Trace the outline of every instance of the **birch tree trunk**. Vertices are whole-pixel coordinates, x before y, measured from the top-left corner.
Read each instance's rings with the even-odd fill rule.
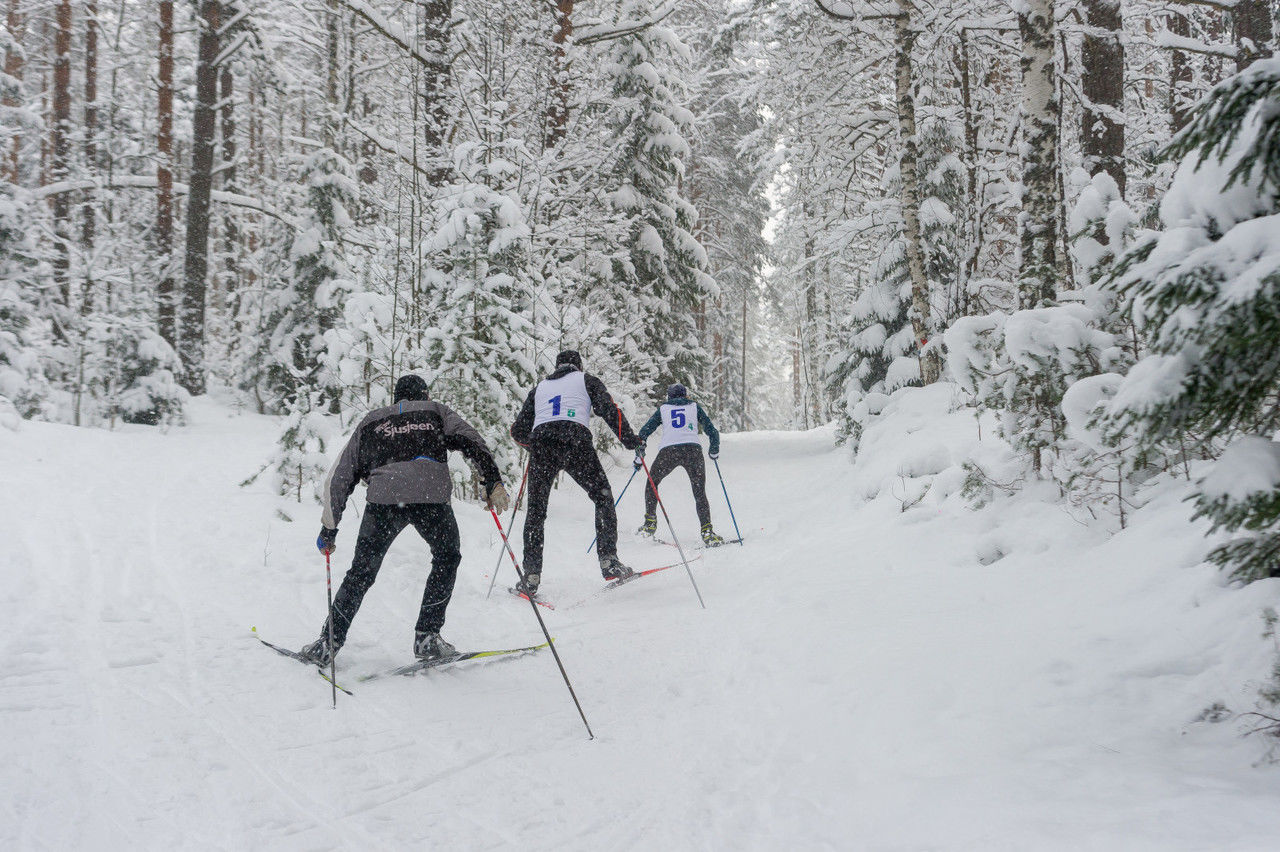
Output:
[[[157,162],[156,223],[153,237],[159,275],[157,290],[158,330],[162,338],[176,351],[178,343],[176,324],[175,283],[173,275],[172,244],[173,212],[173,99],[174,43],[173,0],[159,0],[157,135]]]
[[[1125,159],[1124,92],[1125,75],[1122,14],[1119,0],[1085,0],[1086,27],[1082,47],[1082,88],[1084,99],[1082,114],[1081,140],[1085,171],[1091,176],[1104,170],[1115,182],[1123,199],[1126,189]],[[1106,236],[1104,232],[1101,236],[1105,244]]]
[[[1022,166],[1021,261],[1019,279],[1019,307],[1025,309],[1052,303],[1056,298],[1058,219],[1061,202],[1058,178],[1058,126],[1060,105],[1055,86],[1055,25],[1052,0],[1022,0],[1016,7],[1022,43],[1021,63],[1023,91],[1022,111],[1023,135],[1021,154]]]
[[[196,71],[196,101],[193,117],[192,159],[188,200],[184,284],[181,314],[180,352],[184,368],[183,386],[195,396],[205,392],[204,325],[207,289],[212,173],[215,146],[218,73],[216,64],[219,42],[220,0],[199,0],[198,11],[199,38]]]
[[[901,151],[899,165],[901,185],[901,202],[907,263],[911,286],[911,319],[915,341],[918,348],[921,382],[926,385],[936,382],[940,376],[941,364],[936,349],[927,348],[931,327],[931,310],[929,284],[926,275],[920,220],[918,146],[914,94],[912,83],[912,58],[916,37],[912,24],[909,0],[898,0],[899,13],[894,19],[894,27],[896,54],[895,71],[896,80],[895,95]]]

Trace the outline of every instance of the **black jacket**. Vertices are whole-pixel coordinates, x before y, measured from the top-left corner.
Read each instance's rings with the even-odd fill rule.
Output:
[[[580,424],[569,421],[556,421],[545,423],[534,429],[536,387],[529,392],[516,419],[510,429],[510,434],[519,445],[527,448],[531,442],[546,439],[580,440],[582,436],[589,436],[589,431]],[[584,380],[593,412],[604,420],[626,449],[634,449],[642,443],[600,379],[584,371]],[[547,377],[548,381],[558,379],[577,369],[574,365],[563,364]]]

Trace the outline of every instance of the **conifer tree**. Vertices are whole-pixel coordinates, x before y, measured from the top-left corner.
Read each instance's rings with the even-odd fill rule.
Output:
[[[672,64],[684,54],[684,47],[672,30],[652,25],[631,36],[616,40],[611,58],[614,98],[620,103],[612,120],[622,143],[611,180],[613,204],[629,219],[625,250],[613,263],[613,278],[635,300],[625,299],[617,308],[620,320],[637,326],[627,348],[627,376],[639,387],[649,383],[655,394],[667,385],[699,374],[707,361],[695,325],[695,312],[702,298],[715,293],[715,284],[706,273],[706,252],[692,234],[698,212],[681,191],[681,182],[689,147],[683,134],[692,117],[682,100]],[[647,10],[639,0],[624,4],[622,18],[640,19]]]
[[[1280,60],[1264,58],[1215,88],[1168,148],[1167,154],[1182,161],[1160,211],[1165,230],[1141,238],[1119,262],[1113,283],[1144,334],[1150,352],[1126,375],[1109,407],[1110,428],[1117,437],[1135,431],[1150,445],[1162,441],[1191,442],[1212,455],[1214,446],[1239,437],[1212,475],[1202,482],[1196,510],[1217,528],[1241,533],[1210,556],[1245,581],[1280,574],[1280,445],[1269,440],[1280,428],[1280,290],[1280,247],[1273,236],[1280,209]]]

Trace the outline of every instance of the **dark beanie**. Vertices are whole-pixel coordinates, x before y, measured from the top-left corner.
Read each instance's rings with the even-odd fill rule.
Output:
[[[424,401],[429,399],[429,389],[427,383],[420,376],[413,374],[406,374],[396,382],[394,397],[394,402],[407,401]]]
[[[583,370],[583,366],[581,356],[576,350],[567,349],[560,352],[556,357],[556,367],[566,364],[571,365],[580,371]]]
[[[667,395],[668,400],[687,397],[687,389],[683,384],[675,383],[668,388]]]

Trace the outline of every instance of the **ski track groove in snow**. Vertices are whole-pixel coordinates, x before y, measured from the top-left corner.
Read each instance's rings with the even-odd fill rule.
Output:
[[[0,639],[0,711],[10,735],[0,742],[0,848],[530,849],[1271,850],[1280,825],[1276,772],[1249,767],[1259,751],[1230,725],[1189,726],[1189,718],[1215,698],[1248,710],[1245,671],[1265,672],[1256,611],[1275,600],[1275,583],[1225,590],[1194,543],[1179,498],[1114,540],[1066,520],[1060,507],[1022,503],[1002,515],[858,498],[846,452],[831,449],[831,432],[726,434],[721,464],[747,545],[708,550],[692,567],[708,607],[702,610],[680,565],[569,610],[542,611],[598,740],[589,743],[549,651],[359,684],[356,677],[407,662],[429,551],[409,532],[390,551],[339,659],[338,681],[356,691],[330,710],[330,687],[312,671],[261,647],[248,630],[292,648],[312,639],[324,616],[324,568],[313,547],[319,510],[237,485],[267,457],[279,423],[194,401],[190,426],[167,433],[129,426],[115,433],[33,423],[0,435],[0,465],[18,485],[0,490],[0,538],[5,547],[0,602],[14,620]],[[501,543],[486,512],[458,504],[463,560],[445,634],[462,649],[508,647],[543,641],[528,604],[502,592],[516,577],[503,556],[492,599],[484,600]],[[587,498],[569,482],[551,495],[544,590],[564,606],[600,588]],[[619,508],[620,556],[638,569],[676,561],[677,550],[635,539],[644,493],[633,486]],[[682,544],[697,544],[697,526],[684,473],[673,473],[661,490]],[[349,563],[361,508],[349,509],[333,564],[335,586]],[[718,532],[733,532],[712,465],[707,490]],[[946,426],[917,415],[910,440],[928,443]],[[616,490],[632,472],[619,451],[608,469]],[[509,531],[519,550],[523,513]],[[979,561],[995,545],[1004,558]]]

